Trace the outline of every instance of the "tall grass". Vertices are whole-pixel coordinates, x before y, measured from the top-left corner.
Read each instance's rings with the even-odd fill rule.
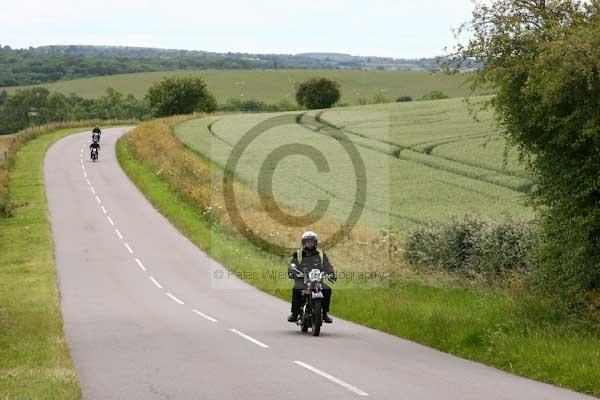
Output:
[[[245,239],[237,230],[225,206],[223,183],[223,171],[220,167],[201,157],[183,145],[172,133],[172,126],[199,116],[185,116],[158,120],[141,124],[127,136],[127,145],[136,158],[167,182],[180,200],[194,206],[204,220],[211,224],[214,229],[235,235],[240,239]],[[348,228],[347,234],[337,246],[328,250],[330,257],[335,258],[340,266],[340,270],[377,272],[387,276],[393,276],[402,272],[404,268],[401,256],[401,250],[397,245],[395,235],[390,231],[374,232],[362,227],[356,227],[351,232]],[[276,250],[277,247],[296,248],[299,244],[299,238],[304,230],[313,230],[318,232],[324,237],[329,237],[341,228],[339,224],[329,219],[324,218],[311,225],[304,227],[296,227],[293,220],[286,220],[274,226],[269,213],[275,202],[273,198],[261,198],[255,190],[235,180],[233,184],[237,207],[242,211],[244,221],[256,231],[269,237],[269,244],[255,243],[265,251],[275,253],[280,256],[289,256]],[[286,216],[298,215],[297,210],[279,205]]]
[[[11,202],[24,205],[13,211],[13,218],[0,218],[0,399],[80,399],[81,393],[77,375],[69,355],[69,350],[63,333],[60,303],[53,253],[53,244],[48,211],[43,186],[43,158],[47,148],[58,139],[75,132],[80,128],[61,129],[50,132],[42,127],[28,134],[35,135],[45,133],[23,145],[11,160],[8,183]]]

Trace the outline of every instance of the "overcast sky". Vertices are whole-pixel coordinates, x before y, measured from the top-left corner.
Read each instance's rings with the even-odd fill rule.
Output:
[[[192,0],[0,0],[0,44],[18,48],[54,44],[79,44],[137,46],[215,51],[222,52],[282,53],[319,52],[341,52],[356,55],[370,55],[403,58],[429,57],[443,54],[443,48],[454,43],[451,29],[468,19],[473,8],[470,0],[259,0],[252,1],[232,0],[216,0],[212,1]]]

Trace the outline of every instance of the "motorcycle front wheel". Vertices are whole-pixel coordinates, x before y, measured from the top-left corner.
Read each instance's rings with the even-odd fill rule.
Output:
[[[301,321],[301,331],[303,332],[307,332],[310,325],[310,308],[309,304],[305,304],[301,313],[300,319]]]
[[[322,314],[321,299],[313,299],[312,316],[312,332],[313,336],[319,336],[322,323]]]

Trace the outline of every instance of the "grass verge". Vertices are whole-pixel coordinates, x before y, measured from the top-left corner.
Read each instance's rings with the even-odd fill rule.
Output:
[[[507,294],[453,287],[439,287],[412,280],[395,279],[388,288],[368,290],[348,287],[343,290],[335,290],[331,306],[336,316],[405,338],[469,359],[485,363],[516,374],[594,395],[600,396],[600,334],[552,317],[552,312],[537,299],[525,298],[515,300]],[[131,179],[157,209],[194,243],[231,270],[260,277],[264,271],[285,270],[286,259],[263,252],[234,235],[221,230],[214,230],[203,215],[203,207],[182,200],[181,190],[168,181],[164,173],[155,173],[151,166],[136,158],[125,137],[117,142],[117,156],[122,167]],[[290,291],[274,288],[268,279],[254,279],[249,282],[260,289],[284,299],[289,299]],[[168,159],[176,156],[197,157],[191,150],[180,149],[167,155]]]
[[[7,399],[77,399],[81,396],[78,378],[71,360],[63,332],[62,319],[53,252],[53,245],[43,179],[43,160],[46,151],[56,140],[82,129],[69,128],[42,135],[25,144],[18,152],[10,169],[9,190],[11,201],[20,204],[11,218],[0,218],[0,397]]]

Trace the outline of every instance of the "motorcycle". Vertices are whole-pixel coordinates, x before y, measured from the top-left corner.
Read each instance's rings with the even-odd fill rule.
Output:
[[[299,278],[304,278],[304,286],[302,290],[303,302],[299,318],[295,323],[301,327],[301,332],[307,332],[310,326],[313,336],[319,336],[322,323],[322,301],[324,297],[322,292],[323,286],[322,281],[326,276],[332,283],[334,282],[329,275],[321,271],[317,263],[312,269],[303,268],[303,271],[298,270],[294,264],[292,268]]]
[[[96,148],[92,148],[91,151],[91,158],[93,162],[97,161],[98,159],[98,149]]]

